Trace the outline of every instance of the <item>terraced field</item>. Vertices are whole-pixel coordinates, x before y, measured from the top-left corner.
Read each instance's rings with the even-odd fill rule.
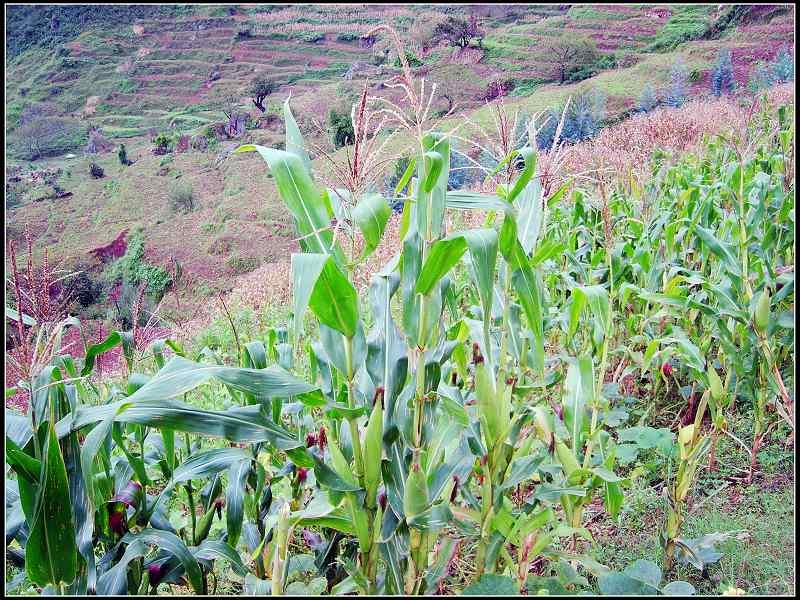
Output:
[[[485,125],[492,120],[484,101],[488,84],[494,81],[511,82],[506,104],[532,113],[558,104],[577,91],[594,87],[604,92],[609,119],[632,109],[646,83],[663,89],[677,55],[694,74],[693,95],[708,95],[710,71],[720,47],[732,48],[736,81],[744,87],[756,61],[772,58],[791,36],[794,13],[785,6],[759,8],[745,23],[722,30],[716,39],[693,40],[665,52],[651,52],[654,41],[668,38],[674,31],[709,25],[720,16],[717,4],[688,8],[666,4],[595,6],[546,5],[472,6],[486,34],[480,44],[464,50],[440,45],[426,49],[414,40],[417,30],[462,9],[448,6],[403,5],[283,6],[196,7],[184,14],[89,27],[58,50],[33,48],[9,60],[7,130],[13,143],[19,116],[28,104],[38,103],[97,127],[112,141],[125,142],[136,164],[122,170],[113,154],[76,159],[48,158],[36,163],[65,170],[60,183],[74,195],[54,213],[52,201],[24,204],[11,210],[10,237],[18,237],[26,225],[65,259],[75,260],[129,228],[148,227],[147,252],[155,262],[177,257],[190,277],[200,284],[192,288],[195,301],[218,289],[231,289],[240,271],[282,260],[293,244],[272,184],[253,161],[236,158],[217,160],[239,142],[228,142],[207,151],[191,151],[170,161],[150,155],[150,137],[159,131],[194,135],[223,120],[224,101],[232,94],[254,117],[261,117],[245,93],[255,74],[266,74],[280,85],[266,100],[269,117],[247,132],[247,140],[269,145],[282,143],[283,131],[276,116],[289,94],[306,138],[314,144],[327,143],[323,127],[331,106],[347,111],[366,82],[372,95],[394,97],[382,83],[397,73],[392,52],[384,65],[372,63],[391,44],[384,34],[369,48],[359,38],[381,23],[391,24],[423,63],[416,70],[452,100],[457,112]],[[579,84],[553,84],[546,43],[566,31],[593,37],[602,53],[616,55],[616,65]],[[170,190],[181,181],[192,181],[199,209],[187,215],[173,215],[166,207]],[[107,178],[95,181],[85,175],[92,160],[107,171]],[[247,185],[228,185],[229,174],[245,170]],[[440,98],[434,109],[444,113],[449,105]]]

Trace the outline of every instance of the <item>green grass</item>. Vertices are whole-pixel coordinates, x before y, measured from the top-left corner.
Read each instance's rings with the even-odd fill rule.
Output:
[[[648,48],[652,51],[664,51],[671,50],[684,42],[700,38],[709,26],[710,22],[710,14],[714,7],[710,5],[674,5],[672,14],[668,20],[658,32],[654,41]]]
[[[795,501],[792,488],[794,459],[792,450],[780,444],[789,434],[780,428],[758,454],[760,468],[753,485],[746,486],[730,482],[727,477],[744,475],[749,464],[749,458],[738,445],[726,436],[720,438],[717,450],[718,470],[712,474],[705,467],[701,469],[693,488],[688,516],[681,533],[682,537],[691,538],[715,532],[737,532],[733,538],[719,544],[718,549],[723,555],[719,562],[710,565],[704,575],[688,565],[680,565],[668,576],[670,580],[681,579],[693,584],[701,594],[718,594],[730,586],[738,587],[751,594],[790,594],[794,592],[794,543],[793,516]],[[658,537],[663,524],[665,500],[645,477],[633,480],[631,489],[625,490],[626,502],[621,512],[619,525],[609,530],[610,521],[601,525],[603,533],[597,536],[593,554],[598,561],[620,571],[635,559],[646,558],[662,565],[663,553]],[[745,411],[730,417],[729,427],[748,443],[752,434],[752,417]]]
[[[718,594],[729,586],[739,587],[751,594],[792,594],[794,590],[794,538],[793,525],[794,495],[790,486],[771,491],[752,486],[736,489],[738,495],[732,496],[730,490],[726,490],[695,512],[689,514],[683,532],[684,537],[691,538],[714,532],[739,532],[738,536],[719,544],[718,550],[724,554],[720,561],[709,566],[705,575],[690,566],[679,565],[667,576],[670,580],[679,579],[691,582],[701,594]],[[662,526],[664,500],[654,489],[638,487],[626,493],[626,503],[621,515],[621,525],[611,534],[598,536],[593,555],[600,562],[614,569],[621,570],[632,561],[643,558],[662,564],[664,555],[657,536]]]
[[[572,6],[567,14],[569,18],[574,19],[587,20],[614,21],[618,20],[620,21],[630,18],[627,14],[601,10],[590,6]]]

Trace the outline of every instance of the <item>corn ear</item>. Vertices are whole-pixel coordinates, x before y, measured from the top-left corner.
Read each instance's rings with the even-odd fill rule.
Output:
[[[768,325],[770,316],[770,302],[771,300],[768,289],[764,289],[758,300],[755,311],[754,318],[754,323],[756,331],[760,334],[765,334]]]
[[[383,414],[382,403],[379,399],[375,404],[367,426],[364,447],[364,480],[366,491],[366,503],[369,508],[375,508],[377,491],[381,478],[382,436]]]
[[[414,464],[408,475],[405,485],[403,501],[403,509],[407,520],[412,518],[422,513],[427,508],[428,502],[428,491],[426,477],[417,464]]]

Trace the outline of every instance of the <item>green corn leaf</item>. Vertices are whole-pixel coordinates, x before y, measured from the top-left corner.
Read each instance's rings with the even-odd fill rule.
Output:
[[[518,210],[517,222],[518,226],[517,237],[525,253],[529,254],[536,248],[540,233],[544,215],[544,211],[542,203],[542,187],[537,179],[531,179],[519,196],[515,205]]]
[[[527,147],[518,151],[518,154],[524,159],[525,165],[522,171],[512,187],[507,197],[507,202],[512,203],[519,196],[533,178],[535,171],[537,159],[537,155],[533,148]]]
[[[712,231],[699,225],[695,225],[694,230],[703,242],[723,263],[729,271],[729,272],[738,277],[741,277],[741,267],[730,248],[716,237]]]
[[[409,473],[405,483],[403,497],[403,512],[408,522],[428,509],[429,506],[427,481],[424,473],[419,468],[412,468]]]
[[[331,254],[335,253],[341,262],[341,251],[333,246],[333,235],[330,229],[330,218],[323,193],[313,182],[301,158],[293,153],[256,145],[245,145],[238,148],[235,153],[257,151],[267,163],[274,178],[282,199],[292,213],[298,232],[301,237],[301,245],[306,251]]]
[[[347,482],[323,462],[316,456],[314,456],[314,473],[317,480],[320,484],[332,490],[343,492],[354,492],[362,489],[356,484]]]
[[[107,338],[98,344],[94,344],[88,347],[85,355],[83,367],[81,371],[81,376],[84,377],[91,373],[94,367],[94,363],[97,356],[110,350],[118,345],[123,343],[123,337],[119,331],[114,331],[109,334]]]
[[[320,322],[350,338],[355,337],[358,321],[358,298],[356,290],[348,279],[341,271],[331,256],[330,256],[325,263],[316,280],[308,302],[310,307]]]
[[[141,541],[145,544],[155,546],[160,550],[167,552],[179,560],[186,574],[187,579],[196,594],[203,594],[203,579],[201,570],[196,558],[192,554],[181,539],[170,532],[147,528],[138,533],[129,533],[122,539],[123,543],[131,544],[137,541]]]
[[[232,569],[238,576],[243,577],[249,573],[247,567],[243,564],[239,553],[234,550],[232,546],[222,542],[214,540],[204,540],[198,547],[189,549],[197,560],[213,560],[222,559],[228,561]]]
[[[544,329],[542,299],[541,294],[542,285],[538,273],[525,264],[512,273],[512,283],[525,313],[533,338],[533,346],[535,362],[533,366],[540,374],[544,369]]]
[[[439,152],[433,151],[429,151],[423,155],[425,163],[425,171],[426,173],[422,188],[426,193],[430,193],[433,189],[437,182],[443,166],[443,157]]]
[[[352,209],[352,217],[359,228],[365,240],[365,246],[361,256],[362,260],[372,254],[379,244],[387,222],[392,213],[385,199],[378,194],[368,194]]]
[[[283,109],[286,134],[286,141],[285,146],[287,151],[296,155],[302,160],[302,163],[307,170],[310,170],[310,159],[305,149],[305,142],[294,117],[290,107],[290,97],[285,100]]]
[[[230,409],[223,411],[206,411],[178,401],[164,400],[143,400],[133,403],[124,400],[107,405],[96,407],[79,407],[72,418],[60,422],[58,426],[59,434],[65,435],[89,424],[111,417],[118,422],[136,423],[160,429],[167,428],[179,431],[221,438],[234,442],[267,442],[280,449],[287,450],[300,447],[301,443],[289,432],[277,425],[256,405]]]
[[[406,169],[395,188],[394,192],[395,196],[400,195],[403,189],[407,186],[413,175],[416,167],[416,157],[412,157]]]
[[[433,156],[433,160],[423,160],[424,172],[420,173],[420,184],[417,193],[417,204],[416,208],[418,230],[427,240],[431,241],[441,237],[446,203],[446,197],[450,167],[450,148],[449,139],[443,134],[439,132],[430,132],[423,137],[422,144],[423,148],[429,158]],[[435,155],[441,157],[440,161]]]
[[[446,206],[451,209],[460,210],[509,211],[512,207],[497,195],[489,195],[460,190],[448,191],[446,195]]]
[[[328,254],[302,253],[292,253],[291,258],[292,286],[293,314],[293,335],[295,341],[299,340],[302,331],[305,312],[315,285],[321,272],[329,258]]]
[[[147,554],[148,550],[147,544],[142,539],[138,539],[132,541],[127,547],[121,559],[114,566],[99,577],[97,583],[97,596],[124,595],[128,594],[127,569],[130,562]]]
[[[34,514],[26,514],[26,518],[31,525],[31,529],[25,548],[25,559],[26,573],[31,581],[41,586],[71,584],[77,575],[78,556],[67,472],[52,419],[49,424],[41,475]]]
[[[5,307],[6,317],[14,321],[20,321],[19,312],[15,309],[8,306]],[[31,326],[35,325],[36,323],[35,319],[24,313],[22,315],[22,321],[24,325]]]
[[[232,463],[228,470],[228,483],[225,502],[227,531],[228,536],[226,541],[230,548],[236,548],[242,529],[244,513],[244,503],[246,492],[247,478],[251,470],[251,461],[247,459]]]
[[[567,372],[563,402],[564,422],[570,434],[573,451],[576,456],[582,442],[582,433],[585,426],[587,405],[591,405],[594,399],[594,383],[592,359],[588,356],[583,356],[570,362]]]
[[[467,244],[463,234],[459,233],[437,241],[432,244],[421,270],[419,278],[416,285],[415,292],[423,295],[428,294],[441,279],[456,264],[467,249]]]

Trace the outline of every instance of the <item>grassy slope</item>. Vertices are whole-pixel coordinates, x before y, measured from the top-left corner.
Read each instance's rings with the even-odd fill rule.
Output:
[[[309,131],[309,114],[323,121],[328,104],[341,101],[342,87],[358,90],[358,80],[343,86],[340,74],[354,60],[368,61],[371,51],[360,48],[357,42],[337,40],[334,30],[362,32],[384,20],[406,29],[414,20],[433,15],[431,8],[372,7],[367,13],[320,7],[300,12],[287,8],[267,13],[226,16],[213,7],[199,7],[197,15],[159,24],[141,21],[141,29],[126,25],[108,33],[90,29],[69,45],[72,54],[66,59],[44,50],[31,50],[11,62],[8,83],[10,120],[26,101],[46,98],[63,112],[83,113],[88,99],[97,96],[95,112],[84,116],[87,122],[100,125],[109,137],[123,138],[137,164],[122,170],[112,153],[96,159],[108,175],[100,181],[88,178],[88,159],[38,161],[70,172],[60,183],[74,195],[69,199],[30,204],[11,211],[8,222],[12,238],[28,223],[44,237],[40,240],[63,258],[79,257],[116,236],[122,229],[142,226],[147,230],[148,250],[156,261],[174,255],[201,285],[193,287],[196,299],[216,289],[230,289],[240,257],[249,259],[250,266],[285,258],[293,247],[287,220],[258,157],[236,157],[215,168],[213,152],[177,155],[167,176],[158,175],[162,160],[149,154],[149,139],[142,134],[152,127],[164,128],[173,123],[184,132],[199,131],[207,122],[220,120],[221,112],[210,110],[223,95],[242,88],[255,71],[269,67],[294,82],[274,95],[273,106],[291,91],[296,113]],[[787,38],[785,30],[756,24],[721,41],[692,42],[664,55],[640,52],[668,22],[671,9],[663,5],[656,7],[621,6],[605,8],[574,7],[566,11],[551,7],[522,7],[506,21],[498,15],[484,17],[486,54],[479,64],[460,65],[448,59],[451,49],[437,49],[428,59],[427,79],[446,89],[468,90],[455,100],[477,123],[489,123],[489,111],[477,97],[490,79],[504,73],[526,82],[542,74],[542,43],[566,27],[597,38],[600,47],[636,63],[631,66],[607,71],[577,85],[539,85],[532,95],[507,97],[507,104],[533,112],[564,101],[567,96],[592,85],[605,91],[611,115],[632,106],[646,82],[664,83],[676,54],[682,54],[691,69],[707,70],[720,43],[741,49],[758,44],[774,46]],[[200,209],[188,215],[171,215],[166,198],[177,177],[193,182]],[[253,32],[273,37],[235,40],[236,27],[246,21],[257,25]],[[257,142],[269,145],[281,141],[281,134],[262,129],[251,133]],[[327,37],[314,44],[302,39],[310,31]],[[208,74],[217,66],[221,79],[204,84]],[[54,85],[64,89],[52,99],[47,90]],[[291,28],[301,17],[304,21],[299,32]],[[442,126],[457,124],[452,118]]]

